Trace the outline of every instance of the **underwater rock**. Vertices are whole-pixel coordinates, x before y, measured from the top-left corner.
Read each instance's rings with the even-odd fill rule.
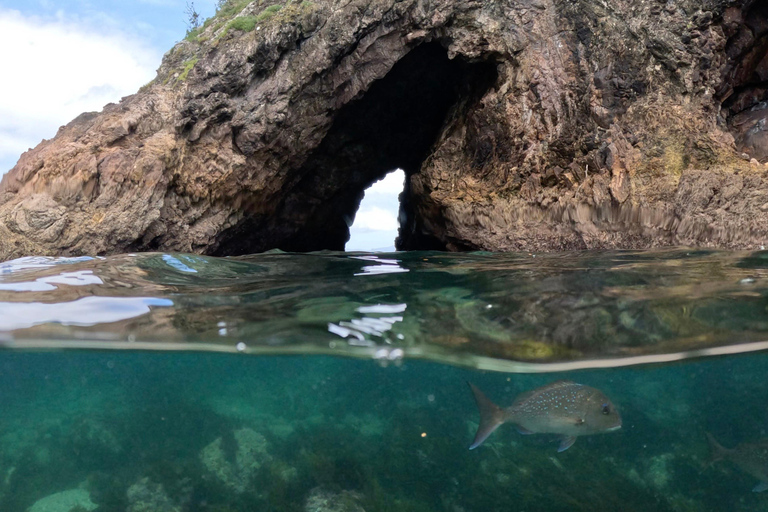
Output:
[[[664,491],[667,486],[668,486],[672,476],[670,468],[670,464],[674,459],[674,455],[670,453],[666,453],[652,457],[649,462],[646,474],[646,480],[655,488],[660,491]]]
[[[351,491],[343,491],[336,493],[320,488],[315,488],[310,493],[307,499],[304,509],[305,512],[365,512],[365,509],[361,506],[360,502],[362,498],[359,494]]]
[[[72,489],[53,494],[41,499],[34,503],[28,510],[28,512],[74,512],[91,511],[96,509],[97,505],[92,502],[90,498],[90,494],[85,489]]]
[[[83,418],[73,426],[69,439],[73,446],[73,448],[79,452],[86,453],[92,458],[106,459],[118,455],[122,449],[121,445],[114,433],[103,423],[97,420],[90,418]]]
[[[218,14],[167,52],[154,80],[137,93],[94,113],[82,114],[22,157],[0,183],[0,259],[29,254],[90,255],[151,250],[233,255],[279,248],[286,250],[343,249],[351,220],[368,185],[399,166],[407,174],[399,249],[482,249],[499,251],[645,247],[675,244],[751,248],[768,241],[768,212],[761,210],[768,187],[767,169],[749,164],[749,159],[766,160],[768,142],[760,105],[768,99],[765,33],[768,9],[754,0],[675,1],[529,0],[512,1],[316,0],[268,7],[265,2],[224,2]]]
[[[162,485],[151,482],[149,478],[147,477],[141,479],[130,487],[127,491],[128,507],[126,512],[181,512],[181,507],[175,504],[166,493]]]
[[[250,481],[263,464],[271,460],[271,456],[268,452],[268,445],[264,436],[248,428],[244,428],[234,432],[234,454],[228,454],[223,437],[218,438],[203,449],[199,457],[209,476],[217,480],[229,489],[237,493],[244,493]]]

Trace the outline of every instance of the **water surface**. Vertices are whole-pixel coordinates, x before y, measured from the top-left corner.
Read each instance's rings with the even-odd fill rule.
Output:
[[[376,254],[322,253],[296,255],[277,253],[222,259],[179,254],[146,254],[99,258],[29,258],[0,264],[0,443],[0,511],[22,511],[82,498],[81,509],[105,511],[297,511],[312,510],[379,511],[768,510],[768,493],[751,493],[757,480],[726,461],[708,465],[707,431],[727,447],[768,437],[768,355],[762,352],[768,328],[768,253],[671,250],[648,252],[589,252],[558,255],[409,253]],[[617,432],[580,438],[567,452],[557,453],[558,439],[548,435],[523,436],[504,425],[477,450],[468,451],[479,418],[465,381],[473,382],[503,406],[519,393],[563,377],[601,389],[623,414],[623,428]]]

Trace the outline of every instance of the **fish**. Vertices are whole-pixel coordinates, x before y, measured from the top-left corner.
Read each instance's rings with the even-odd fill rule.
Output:
[[[622,422],[619,412],[610,400],[600,390],[568,380],[560,380],[521,394],[515,400],[509,408],[500,408],[484,395],[480,389],[468,382],[480,413],[480,423],[470,450],[477,448],[500,426],[505,423],[514,423],[521,434],[558,434],[562,437],[557,452],[563,452],[573,445],[577,437],[614,431],[621,428]]]
[[[768,489],[768,439],[764,439],[755,443],[742,443],[731,449],[726,448],[719,444],[711,434],[706,433],[710,445],[711,453],[710,464],[720,460],[726,460],[730,461],[747,473],[759,480],[752,490],[754,492],[762,492]]]

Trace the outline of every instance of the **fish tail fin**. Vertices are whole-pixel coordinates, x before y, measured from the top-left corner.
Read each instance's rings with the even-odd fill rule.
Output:
[[[468,382],[474,396],[480,415],[480,423],[473,442],[469,448],[471,450],[479,446],[486,440],[489,435],[505,422],[505,416],[504,411],[484,395],[480,389]]]
[[[719,444],[715,439],[710,433],[706,432],[706,435],[709,443],[710,449],[710,457],[707,463],[707,467],[715,462],[724,459],[727,455],[731,451]]]

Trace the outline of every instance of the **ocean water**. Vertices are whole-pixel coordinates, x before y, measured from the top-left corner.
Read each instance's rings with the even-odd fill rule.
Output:
[[[432,253],[275,253],[224,259],[178,254],[141,254],[99,258],[25,258],[0,265],[0,511],[66,512],[99,511],[314,511],[768,511],[768,493],[751,492],[759,480],[728,460],[711,463],[707,432],[729,449],[742,442],[759,446],[768,432],[768,252],[742,253],[677,249],[661,251],[548,254]],[[562,378],[599,388],[618,408],[624,423],[619,431],[583,437],[561,454],[554,434],[520,435],[512,425],[502,425],[479,449],[468,450],[480,417],[466,382],[470,381],[503,407],[519,394]]]

